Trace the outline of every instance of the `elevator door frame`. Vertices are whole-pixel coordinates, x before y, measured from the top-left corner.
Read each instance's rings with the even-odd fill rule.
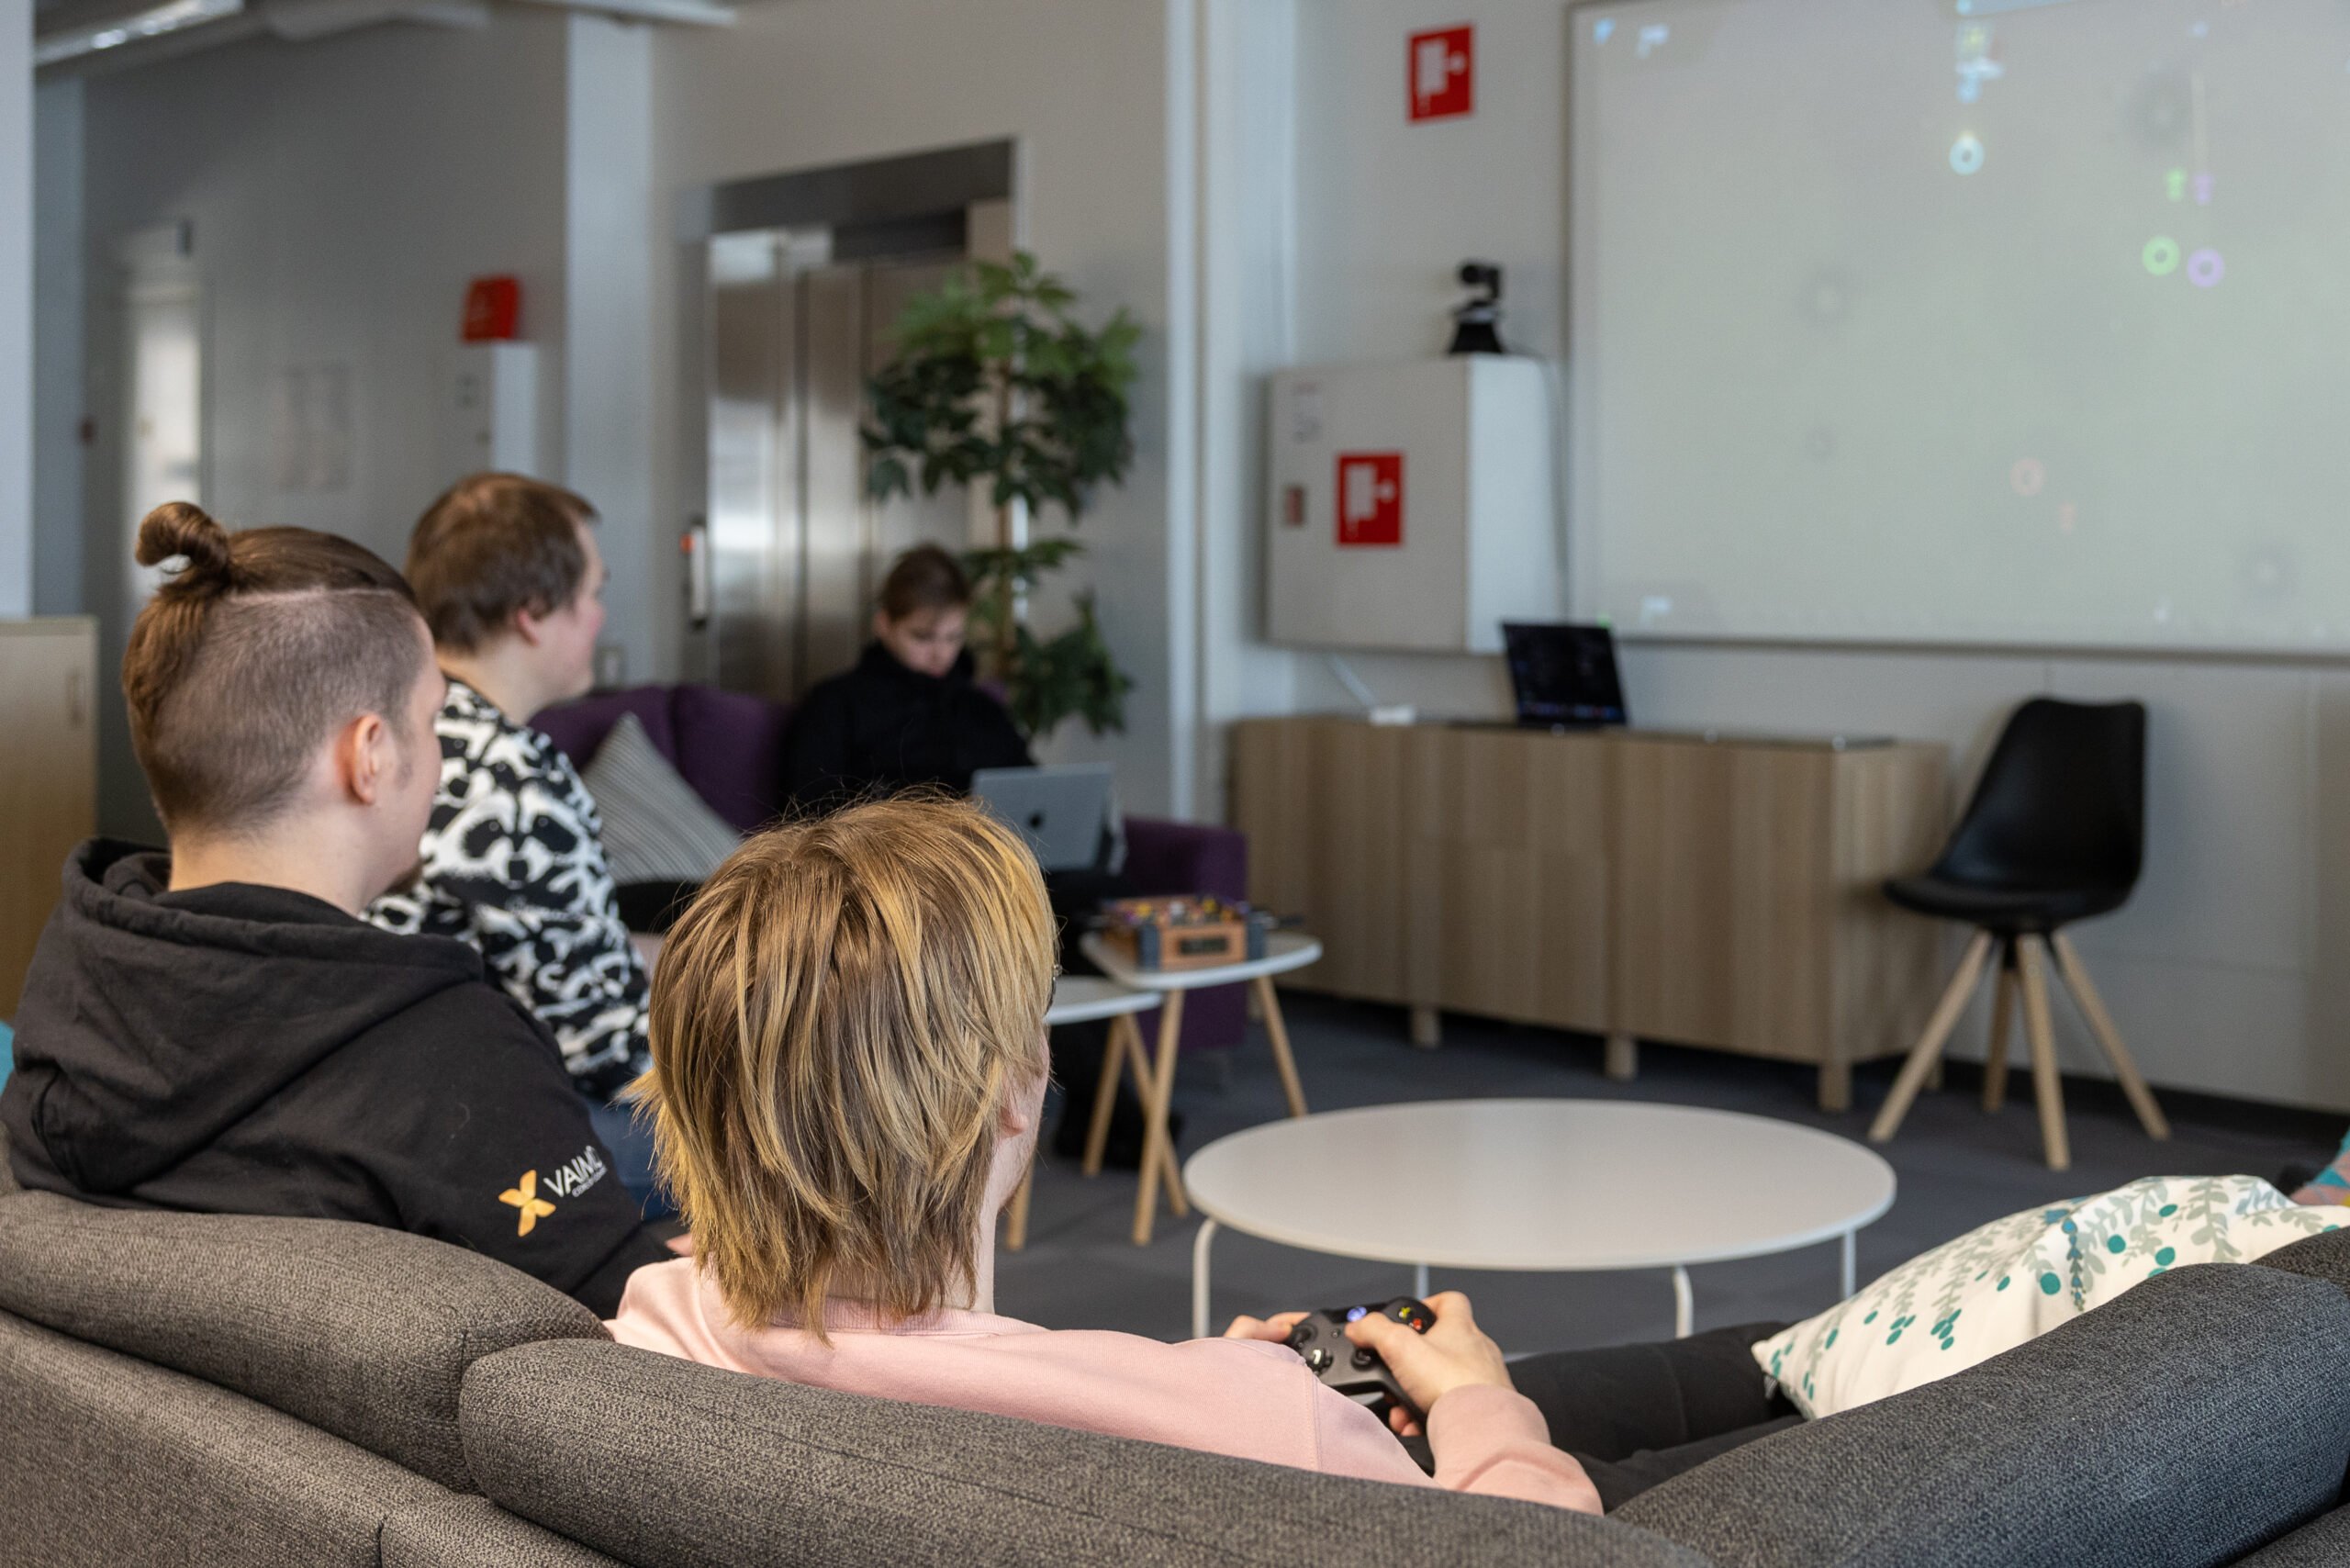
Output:
[[[923,538],[958,546],[974,538],[973,503],[960,494],[894,500],[878,509],[864,498],[865,454],[859,439],[865,375],[882,361],[876,314],[893,315],[906,290],[872,285],[901,268],[1012,256],[1020,226],[1013,187],[1022,148],[1009,140],[736,181],[688,192],[679,213],[685,239],[700,249],[703,388],[706,533],[691,566],[707,618],[690,622],[686,663],[722,685],[789,700],[853,660],[862,644],[883,557]]]

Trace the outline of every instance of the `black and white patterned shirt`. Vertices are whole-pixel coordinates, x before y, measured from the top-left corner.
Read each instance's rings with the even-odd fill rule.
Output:
[[[421,846],[422,871],[413,889],[380,898],[366,913],[372,923],[395,933],[454,936],[478,948],[494,980],[554,1033],[575,1083],[606,1099],[646,1065],[648,978],[618,912],[595,803],[570,762],[545,734],[512,721],[478,692],[453,678],[435,723],[442,750],[442,777],[431,822]]]

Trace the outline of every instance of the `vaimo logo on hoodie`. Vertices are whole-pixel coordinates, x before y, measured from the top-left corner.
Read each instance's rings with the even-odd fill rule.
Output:
[[[588,1191],[610,1172],[600,1150],[591,1144],[563,1166],[549,1171],[544,1182],[549,1191],[567,1200]],[[524,1172],[516,1186],[499,1193],[499,1201],[518,1208],[518,1236],[530,1236],[539,1219],[554,1215],[556,1204],[539,1196],[540,1174],[535,1169]]]

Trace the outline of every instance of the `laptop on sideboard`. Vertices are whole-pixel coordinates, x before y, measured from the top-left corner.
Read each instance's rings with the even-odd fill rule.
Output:
[[[1515,695],[1518,726],[1556,730],[1625,725],[1629,719],[1622,690],[1612,631],[1605,625],[1505,622],[1503,628],[1506,658]]]

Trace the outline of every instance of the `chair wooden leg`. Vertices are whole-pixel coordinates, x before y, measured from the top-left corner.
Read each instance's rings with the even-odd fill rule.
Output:
[[[1153,1081],[1154,1074],[1139,1030],[1129,1017],[1118,1021],[1125,1025],[1122,1038],[1125,1059],[1136,1083],[1146,1087]],[[1162,1149],[1161,1176],[1166,1184],[1169,1204],[1178,1216],[1189,1214],[1187,1195],[1182,1189],[1170,1138],[1167,1146]]]
[[[1284,1020],[1275,990],[1269,977],[1259,976],[1253,982],[1292,1116],[1302,1117],[1307,1114],[1307,1109],[1294,1064]]]
[[[2069,938],[2060,932],[2051,938],[2058,970],[2080,1007],[2149,1137],[2158,1141],[2166,1139],[2171,1132],[2167,1121],[2125,1047],[2109,1013]]]
[[[1968,945],[1948,988],[1901,1070],[1869,1134],[1870,1142],[1887,1142],[1897,1129],[1964,1009],[1982,971],[1993,938],[1988,932],[1978,930]]]
[[[1631,1081],[1638,1074],[1639,1046],[1636,1038],[1628,1034],[1612,1033],[1606,1037],[1602,1070],[1606,1077],[1615,1081]]]
[[[1028,1221],[1031,1193],[1034,1182],[1034,1157],[1033,1152],[1030,1166],[1007,1207],[1007,1222],[1004,1244],[1006,1250],[1017,1252],[1024,1247]]]
[[[2069,1148],[2064,1115],[2061,1082],[2055,1058],[2046,983],[2044,942],[2037,936],[2026,935],[2018,939],[2024,1020],[2032,1059],[2035,1095],[2046,1162],[2052,1170],[2069,1169]]]
[[[1148,1245],[1154,1229],[1158,1191],[1163,1167],[1167,1170],[1171,1201],[1181,1204],[1180,1177],[1174,1171],[1167,1123],[1185,992],[1170,990],[1163,1000],[1155,1073],[1143,1088],[1147,1129],[1132,1238],[1136,1246]]]
[[[1113,1017],[1098,1074],[1097,1092],[1091,1117],[1082,1166],[1083,1174],[1090,1177],[1100,1173],[1121,1073],[1126,1052],[1125,1036],[1136,1033],[1130,1015]],[[1148,1074],[1137,1071],[1138,1092],[1147,1089]]]
[[[1851,1063],[1840,1059],[1822,1062],[1818,1072],[1817,1098],[1819,1109],[1826,1114],[1841,1114],[1850,1109],[1852,1079]]]
[[[2000,972],[1997,984],[1983,1090],[1983,1108],[1987,1112],[1997,1112],[2004,1106],[2008,1083],[2008,1058],[2017,995],[2017,979],[2015,953],[2011,940],[2003,944]]]

